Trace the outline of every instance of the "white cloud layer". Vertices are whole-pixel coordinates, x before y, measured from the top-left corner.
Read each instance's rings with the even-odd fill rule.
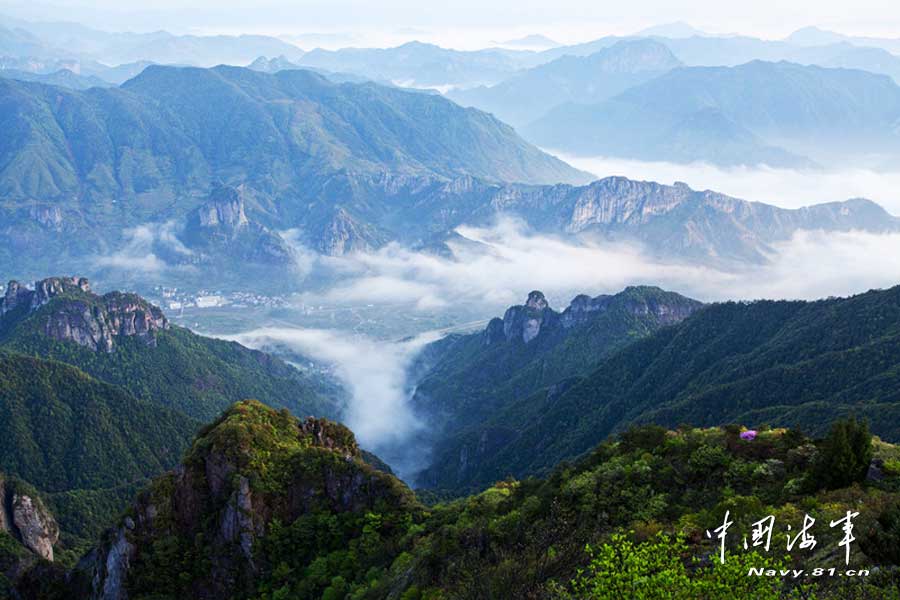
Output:
[[[123,230],[123,244],[118,250],[110,254],[95,257],[94,264],[99,267],[106,267],[146,273],[155,273],[163,270],[169,265],[155,253],[155,249],[161,247],[180,255],[190,255],[191,251],[178,240],[175,233],[175,225],[172,221],[163,223],[150,223]]]
[[[709,189],[743,199],[762,202],[786,208],[796,208],[813,204],[863,197],[879,203],[893,214],[900,215],[900,172],[884,172],[863,168],[853,168],[825,171],[785,169],[766,167],[719,167],[705,163],[682,164],[663,162],[651,162],[603,157],[578,157],[555,151],[548,151],[574,166],[600,177],[619,175],[638,180],[649,180],[667,184],[681,181],[698,190]]]
[[[777,254],[770,265],[750,267],[730,272],[705,266],[655,261],[633,245],[602,243],[577,243],[550,236],[531,234],[514,220],[504,220],[491,228],[460,227],[459,233],[482,244],[478,249],[468,245],[454,246],[456,260],[415,252],[394,243],[376,252],[327,260],[343,274],[339,282],[325,291],[307,295],[310,301],[379,303],[386,304],[409,303],[421,309],[433,310],[451,304],[467,303],[492,310],[522,301],[529,290],[540,289],[561,309],[575,293],[613,293],[631,284],[656,285],[707,301],[733,299],[784,298],[814,299],[834,295],[849,295],[870,289],[900,284],[900,234],[882,235],[859,232],[829,233],[818,231],[800,231],[790,240],[776,246]]]

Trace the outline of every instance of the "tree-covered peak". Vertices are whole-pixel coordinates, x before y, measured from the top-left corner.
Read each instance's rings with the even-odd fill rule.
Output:
[[[225,460],[232,464],[237,472],[251,476],[272,471],[276,465],[309,448],[316,448],[330,451],[349,460],[361,458],[360,451],[352,432],[343,425],[324,419],[310,417],[301,421],[285,409],[275,410],[256,400],[244,400],[230,407],[215,421],[200,432],[187,457],[186,464],[195,464],[215,456],[217,460]]]

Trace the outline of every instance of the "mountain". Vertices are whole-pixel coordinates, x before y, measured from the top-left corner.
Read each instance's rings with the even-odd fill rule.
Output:
[[[92,293],[88,281],[82,278],[49,278],[35,283],[33,291],[11,281],[0,306],[0,471],[32,483],[54,514],[61,532],[59,549],[70,560],[104,529],[148,479],[176,465],[202,421],[211,419],[236,400],[250,397],[303,414],[337,415],[341,409],[335,388],[261,352],[250,350],[236,343],[206,338],[170,324],[160,310],[136,295],[114,292],[100,296]]]
[[[591,373],[518,399],[457,436],[433,455],[432,466],[421,478],[436,487],[482,486],[510,474],[517,477],[549,471],[557,462],[579,456],[608,435],[638,422],[672,426],[686,422],[702,427],[735,422],[797,427],[820,434],[833,419],[853,413],[870,420],[873,432],[888,440],[900,440],[900,398],[896,395],[900,338],[900,287],[853,296],[812,302],[765,301],[708,305],[674,326],[664,328],[606,357]]]
[[[299,64],[292,62],[282,55],[277,57],[269,58],[264,56],[260,56],[247,66],[248,69],[269,73],[276,73],[279,71],[305,69],[316,73],[335,83],[341,83],[345,82],[356,83],[362,83],[374,80],[371,78],[352,74],[332,72],[324,69],[318,69],[307,66],[300,66]],[[383,85],[391,85],[389,82],[381,81],[375,81]]]
[[[501,318],[492,319],[483,332],[449,337],[434,343],[424,351],[430,363],[426,375],[417,381],[412,405],[422,420],[428,424],[428,438],[435,440],[490,419],[493,414],[545,387],[561,384],[570,377],[585,373],[608,355],[662,327],[679,322],[701,306],[699,302],[655,288],[633,287],[616,294],[595,297],[577,296],[563,312],[552,310],[542,292],[532,291],[524,305],[510,307]]]
[[[298,61],[300,65],[359,75],[373,79],[389,81],[397,85],[412,87],[443,87],[487,85],[503,80],[518,69],[526,65],[535,53],[524,50],[493,48],[471,51],[463,51],[443,48],[435,45],[414,41],[392,48],[345,48],[337,50],[316,49],[304,54]]]
[[[142,400],[177,411],[193,418],[204,420],[212,418],[233,402],[246,398],[253,398],[303,414],[335,415],[339,410],[335,398],[324,397],[322,384],[276,358],[231,342],[204,337],[170,324],[160,309],[134,294],[111,292],[101,296],[93,293],[85,278],[48,278],[35,283],[33,291],[14,281],[10,281],[0,307],[0,347],[25,354],[59,361],[76,366],[99,380],[120,386]]]
[[[740,534],[726,538],[727,563],[695,557],[717,557],[719,541],[703,535],[730,513],[735,532],[748,531],[760,510],[774,517],[779,526],[800,525],[799,505],[826,524],[856,510],[856,541],[847,567],[871,569],[865,579],[817,577],[803,591],[828,600],[862,595],[889,599],[896,556],[899,449],[861,432],[859,448],[844,451],[852,467],[830,467],[850,479],[831,492],[820,469],[834,451],[837,434],[815,441],[793,430],[765,429],[744,440],[741,427],[667,430],[660,428],[633,429],[603,443],[581,461],[559,468],[547,480],[505,481],[469,498],[425,509],[401,482],[364,464],[351,432],[334,423],[312,419],[301,421],[252,402],[238,403],[200,433],[179,468],[156,479],[90,553],[72,569],[27,570],[13,585],[22,598],[117,599],[150,597],[239,598],[252,594],[303,599],[354,597],[376,598],[585,598],[584,589],[647,589],[664,580],[666,597],[723,599],[736,597],[730,581],[740,581],[740,597],[776,599],[789,592],[787,578],[747,577],[748,568],[800,569],[806,560],[844,566],[839,528],[818,527],[816,549],[786,556],[783,545],[774,543],[768,553],[742,550]],[[847,423],[837,423],[835,431],[847,430]]]
[[[4,22],[22,36],[27,34],[30,44],[19,41],[12,47],[0,53],[15,56],[52,56],[96,61],[109,65],[146,61],[167,64],[187,64],[199,66],[211,66],[219,64],[246,64],[261,55],[283,55],[295,59],[304,53],[298,47],[273,37],[258,35],[216,35],[212,36],[176,35],[163,31],[145,33],[101,31],[73,22],[34,22],[2,18]]]
[[[681,182],[670,186],[609,176],[585,186],[508,186],[482,191],[475,195],[490,194],[490,201],[479,201],[476,208],[462,222],[487,223],[498,211],[518,216],[536,231],[574,236],[598,236],[615,241],[639,242],[648,252],[660,257],[676,258],[711,264],[764,264],[776,254],[776,243],[790,239],[799,230],[891,232],[898,229],[900,222],[875,203],[860,199],[837,203],[826,203],[798,209],[784,209],[761,203],[744,201],[710,191],[696,191]]]
[[[587,106],[565,105],[553,110],[524,130],[527,137],[544,146],[576,153],[683,162],[702,161],[725,165],[762,163],[774,166],[802,166],[811,160],[825,164],[846,161],[849,154],[897,153],[898,143],[896,125],[900,116],[900,88],[891,79],[861,71],[756,61],[736,67],[693,67],[676,69],[656,79],[630,89],[602,103]]]
[[[6,73],[10,78],[51,84],[76,89],[86,89],[90,87],[104,87],[117,86],[125,81],[134,77],[152,63],[146,61],[142,61],[114,66],[109,66],[95,61],[66,58],[47,57],[49,58],[0,56],[0,74]]]
[[[649,38],[666,46],[685,66],[698,67],[722,66],[733,67],[756,61],[776,62],[785,61],[806,65],[853,68],[890,76],[900,84],[900,57],[875,43],[862,43],[856,40],[836,38],[823,39],[815,44],[802,44],[789,40],[767,40],[739,35],[715,36],[700,34],[688,36],[640,33],[633,36],[608,36],[584,43],[550,49],[538,54],[531,59],[535,65],[543,64],[564,56],[588,56],[622,41],[645,39]]]
[[[886,74],[900,84],[900,57],[872,44],[861,45],[843,41],[835,41],[819,45],[799,45],[791,43],[738,36],[727,37],[693,37],[681,39],[661,39],[679,59],[689,66],[736,66],[758,60],[773,62],[786,61],[806,65],[855,68],[877,74]]]
[[[497,45],[501,47],[526,50],[543,50],[561,45],[549,37],[539,34],[530,34],[521,37],[500,42]]]
[[[865,46],[879,48],[894,54],[900,53],[900,38],[883,38],[868,36],[850,36],[812,26],[799,29],[788,36],[785,40],[792,44],[803,46],[816,46],[837,43],[851,43],[858,46]]]
[[[106,81],[95,76],[86,76],[78,75],[67,69],[61,69],[52,73],[43,74],[13,69],[0,69],[0,77],[4,77],[24,81],[31,81],[78,90],[84,90],[93,87],[110,87],[111,84]]]
[[[102,544],[92,562],[96,570],[92,585],[95,593],[107,598],[139,597],[150,592],[171,597],[234,597],[256,590],[256,580],[279,565],[271,560],[279,545],[293,555],[292,563],[302,564],[328,552],[345,561],[345,576],[354,582],[390,566],[391,557],[381,546],[395,547],[422,510],[411,491],[394,477],[366,465],[352,433],[341,425],[312,418],[302,421],[254,402],[243,402],[234,406],[199,434],[179,470],[163,476],[137,498],[126,521]],[[328,585],[330,577],[324,582],[314,577],[299,585],[309,594]],[[185,567],[193,574],[189,579],[176,576]],[[169,541],[166,548],[158,544],[163,537]]]
[[[0,55],[5,56],[39,56],[44,54],[47,50],[44,43],[39,39],[28,32],[16,27],[5,27],[0,24]]]
[[[709,37],[709,35],[703,31],[698,29],[683,21],[668,23],[652,26],[641,30],[634,35],[640,37],[662,37],[675,39],[682,38],[688,38],[698,36],[702,36]]]
[[[635,85],[648,81],[674,68],[682,66],[665,45],[652,40],[630,40],[619,42],[587,57],[565,56],[545,64],[522,71],[493,86],[449,91],[447,97],[465,106],[473,106],[491,113],[516,127],[528,124],[558,105],[570,102],[582,104],[595,103],[616,95]]]
[[[510,127],[481,112],[460,107],[440,97],[369,84],[336,84],[308,71],[282,71],[273,75],[223,66],[212,70],[150,66],[119,89],[94,89],[83,92],[0,79],[0,120],[8,133],[0,143],[0,189],[8,200],[0,220],[8,236],[8,260],[30,254],[25,247],[43,246],[57,256],[102,254],[122,238],[122,230],[152,221],[184,220],[207,196],[214,181],[254,190],[250,220],[264,226],[305,231],[308,245],[317,246],[325,224],[348,216],[366,230],[371,217],[358,211],[394,212],[397,208],[385,205],[386,188],[408,192],[464,173],[496,181],[585,181],[588,176],[526,144]],[[384,235],[373,231],[370,242]]]
[[[181,413],[154,402],[140,400],[120,387],[99,381],[76,368],[59,362],[20,355],[0,350],[0,502],[0,537],[4,529],[3,508],[15,505],[15,497],[4,496],[3,472],[7,474],[6,491],[11,489],[10,476],[22,489],[24,479],[31,483],[23,494],[34,499],[28,504],[37,507],[46,505],[52,514],[52,527],[5,526],[16,535],[33,536],[21,542],[45,559],[53,560],[54,546],[57,559],[67,562],[77,559],[128,504],[129,499],[152,477],[157,476],[177,463],[200,424]]]

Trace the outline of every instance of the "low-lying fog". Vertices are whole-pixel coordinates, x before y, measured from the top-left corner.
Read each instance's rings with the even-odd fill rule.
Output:
[[[554,308],[561,310],[576,293],[613,293],[633,284],[655,285],[706,301],[733,299],[785,298],[813,299],[835,295],[847,295],[900,283],[900,234],[838,233],[802,232],[778,247],[778,256],[769,264],[732,273],[701,266],[658,263],[646,257],[638,248],[611,244],[575,244],[559,238],[531,234],[514,221],[506,219],[491,228],[459,228],[460,233],[485,245],[474,251],[471,245],[456,247],[457,260],[418,253],[394,244],[375,252],[325,260],[345,275],[335,286],[298,296],[305,303],[361,302],[404,307],[410,316],[426,311],[435,312],[463,302],[480,308],[482,317],[499,316],[508,305],[522,303],[530,289],[544,290]],[[333,365],[351,396],[346,423],[355,430],[362,445],[379,454],[407,480],[426,463],[428,448],[420,445],[422,424],[410,411],[408,404],[411,382],[406,379],[406,369],[418,349],[441,334],[426,331],[412,340],[378,339],[357,331],[337,328],[326,330],[268,326],[234,336],[251,347],[282,343],[314,359]]]

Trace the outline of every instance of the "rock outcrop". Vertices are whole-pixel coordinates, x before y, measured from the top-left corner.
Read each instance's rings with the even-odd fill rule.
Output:
[[[317,250],[323,254],[333,256],[340,256],[354,252],[368,251],[380,245],[370,226],[355,219],[349,212],[342,208],[337,208],[330,220],[326,222],[317,237],[315,245]]]
[[[33,290],[25,287],[16,281],[9,281],[3,300],[0,304],[0,319],[19,320],[27,318],[41,310],[40,314],[35,315],[41,330],[47,337],[59,341],[71,341],[96,351],[113,352],[117,338],[135,336],[152,346],[156,344],[156,332],[170,326],[162,311],[135,294],[112,292],[102,296],[92,293],[88,279],[75,277],[68,278],[54,277],[35,282]]]
[[[502,319],[496,318],[491,320],[483,333],[483,344],[489,345],[518,339],[527,344],[538,337],[543,330],[560,333],[564,330],[580,326],[592,321],[598,315],[613,308],[635,316],[652,316],[661,325],[670,325],[681,321],[699,307],[700,303],[681,298],[673,302],[673,296],[659,296],[652,293],[642,293],[650,288],[628,287],[621,294],[596,296],[577,295],[563,312],[559,313],[553,310],[542,292],[532,290],[524,304],[508,308]]]
[[[6,531],[32,552],[44,560],[53,561],[54,556],[53,547],[59,537],[59,527],[36,493],[19,483],[7,481],[0,474],[0,531]]]
[[[18,308],[30,313],[47,303],[53,298],[68,293],[91,293],[89,281],[85,278],[73,277],[52,277],[35,282],[34,289],[29,289],[14,280],[9,282],[3,299],[0,303],[0,317]]]

